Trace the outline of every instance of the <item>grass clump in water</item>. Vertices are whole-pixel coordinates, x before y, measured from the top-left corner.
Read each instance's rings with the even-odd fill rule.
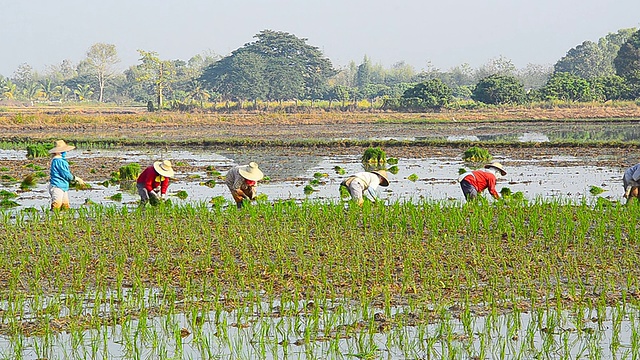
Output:
[[[136,163],[131,163],[120,167],[117,175],[119,180],[136,180],[138,176],[139,176],[141,172],[141,168],[140,164]]]
[[[117,193],[107,198],[114,201],[121,202],[123,198],[122,193]]]
[[[382,164],[386,163],[386,153],[379,147],[368,147],[364,152],[362,158],[362,162],[368,164]]]
[[[36,158],[45,157],[49,156],[49,150],[53,148],[54,146],[53,144],[45,143],[46,144],[39,143],[37,144],[31,144],[26,146],[27,156],[29,158]]]

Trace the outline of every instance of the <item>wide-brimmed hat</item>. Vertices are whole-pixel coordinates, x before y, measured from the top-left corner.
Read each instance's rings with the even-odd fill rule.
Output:
[[[158,161],[154,162],[153,166],[157,173],[165,177],[172,178],[175,174],[170,161],[169,160],[166,160],[162,161]]]
[[[55,147],[49,150],[49,153],[61,153],[69,151],[75,149],[75,146],[73,146],[66,144],[64,140],[58,140],[54,142],[55,146]]]
[[[241,166],[239,168],[239,172],[242,177],[248,180],[258,181],[262,179],[264,176],[263,172],[258,168],[258,164],[255,162],[251,162],[247,165]]]
[[[504,176],[508,173],[506,171],[499,162],[492,162],[494,163],[487,164],[483,167],[488,168],[494,168],[498,170],[499,170],[503,177]]]
[[[389,185],[388,175],[386,171],[387,170],[376,170],[371,172],[378,175],[382,178],[380,185],[381,186],[385,187]]]

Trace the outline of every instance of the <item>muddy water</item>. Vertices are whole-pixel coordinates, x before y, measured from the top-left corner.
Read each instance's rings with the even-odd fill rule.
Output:
[[[214,178],[207,174],[206,166],[214,166],[223,176],[231,166],[256,161],[270,180],[259,182],[259,192],[267,195],[269,200],[293,199],[299,200],[308,199],[327,201],[339,201],[339,184],[347,175],[364,170],[359,154],[348,154],[322,155],[322,151],[302,150],[294,154],[285,149],[270,149],[266,151],[187,149],[130,149],[125,151],[115,150],[77,150],[68,154],[72,170],[87,173],[85,180],[92,186],[92,190],[70,190],[71,207],[78,207],[90,202],[106,205],[137,204],[138,197],[133,189],[122,188],[118,185],[105,187],[99,184],[109,178],[111,172],[128,163],[137,162],[144,168],[159,159],[169,159],[176,165],[177,175],[168,188],[171,195],[183,190],[188,193],[187,199],[182,200],[171,196],[173,203],[206,202],[217,195],[231,201],[231,197],[221,178]],[[508,175],[499,181],[497,188],[508,187],[513,192],[522,192],[527,199],[543,199],[594,200],[589,190],[593,185],[606,190],[600,196],[613,200],[621,200],[622,190],[621,180],[623,167],[597,165],[591,153],[584,156],[547,154],[543,156],[527,156],[517,157],[497,156],[494,160],[502,163],[508,171]],[[380,188],[380,196],[387,201],[449,200],[462,201],[463,197],[457,180],[459,169],[469,167],[458,157],[444,154],[425,157],[399,157],[398,173],[390,175],[390,187]],[[39,209],[48,207],[49,199],[45,178],[31,191],[20,192],[18,183],[0,182],[0,188],[19,193],[17,200],[21,208],[32,207]],[[1,150],[0,155],[0,167],[7,165],[11,169],[21,168],[27,153],[17,150]],[[317,185],[312,185],[315,191],[306,195],[304,189],[313,180],[316,173],[325,174]],[[108,198],[117,193],[123,193],[123,202],[112,201]],[[337,166],[343,168],[347,173],[341,176],[333,169]],[[205,182],[213,179],[217,184],[212,188],[205,186]],[[419,178],[415,182],[408,179],[414,174]]]

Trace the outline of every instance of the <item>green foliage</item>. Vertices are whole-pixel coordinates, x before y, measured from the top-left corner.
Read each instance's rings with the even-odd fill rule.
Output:
[[[408,176],[407,179],[413,182],[417,181],[419,178],[416,174],[412,174]]]
[[[10,199],[18,197],[18,196],[16,193],[8,191],[8,190],[3,189],[1,190],[0,191],[0,199]]]
[[[216,186],[216,181],[212,179],[205,182],[199,184],[206,186],[210,188],[212,188]]]
[[[392,157],[391,157],[387,159],[387,163],[390,165],[397,165],[398,163],[398,158]]]
[[[28,158],[34,158],[45,157],[49,156],[49,152],[48,151],[54,147],[54,145],[49,143],[39,143],[37,144],[33,144],[27,145],[26,149]]]
[[[468,149],[463,153],[462,160],[468,162],[485,162],[489,161],[493,158],[489,151],[483,148],[477,147],[475,146]]]
[[[343,186],[339,186],[340,198],[343,200],[347,200],[351,198],[351,195],[347,187]]]
[[[626,99],[630,97],[630,88],[625,79],[617,75],[611,75],[602,77],[595,78],[590,81],[593,95],[596,100],[602,101]]]
[[[467,169],[463,168],[459,168],[458,171],[458,175],[461,175],[467,172]]]
[[[417,99],[419,100],[417,105],[423,108],[438,110],[447,105],[452,99],[452,91],[450,87],[445,84],[439,79],[431,79],[424,82],[420,83],[405,91],[402,97],[404,99]]]
[[[604,192],[605,190],[597,186],[591,186],[589,190],[589,191],[592,195],[596,196]]]
[[[632,34],[620,48],[614,61],[616,72],[617,75],[625,78],[632,87],[631,97],[634,98],[640,97],[640,29]]]
[[[316,190],[310,185],[306,185],[303,190],[306,195],[312,194]]]
[[[220,207],[226,204],[227,204],[227,200],[222,196],[215,196],[208,202],[214,205],[212,206],[219,207]]]
[[[5,198],[0,198],[0,209],[5,209],[20,206],[18,205],[20,204],[13,200]]]
[[[388,171],[391,173],[395,175],[396,174],[399,172],[399,169],[397,165],[394,165],[390,167],[389,166]]]
[[[136,163],[131,163],[120,167],[118,173],[118,179],[121,180],[136,180],[138,176],[139,176],[141,172],[141,168],[140,164]]]
[[[5,172],[9,171],[9,169],[10,168],[6,167],[2,166],[4,167],[0,167],[0,171]]]
[[[314,173],[313,177],[316,179],[321,179],[325,177],[328,177],[328,174],[324,173],[317,172],[315,173]]]
[[[188,197],[188,193],[184,190],[180,190],[174,195],[180,199],[184,200],[185,199]]]
[[[334,170],[337,174],[342,175],[343,175],[347,172],[341,167],[336,165],[334,168]]]
[[[482,79],[477,83],[472,95],[473,100],[482,102],[486,104],[491,104],[495,105],[504,104],[520,104],[524,102],[526,98],[526,95],[524,87],[515,76],[494,74]]]
[[[114,201],[121,202],[123,198],[123,197],[122,193],[116,193],[109,197],[109,199]]]
[[[26,191],[30,190],[31,189],[36,186],[36,182],[34,178],[33,174],[28,174],[30,175],[25,176],[20,185],[20,189]]]
[[[362,159],[362,163],[375,164],[382,164],[386,163],[386,153],[379,147],[368,147],[364,152]]]
[[[591,87],[588,81],[576,75],[568,73],[554,73],[541,91],[543,97],[548,100],[581,101],[589,101],[593,100],[593,96],[591,93]]]

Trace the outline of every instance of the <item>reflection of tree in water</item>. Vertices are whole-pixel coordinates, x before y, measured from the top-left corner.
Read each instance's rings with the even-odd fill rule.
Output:
[[[552,132],[547,134],[551,141],[566,141],[568,140],[583,141],[636,141],[640,139],[640,127],[636,126],[626,126],[624,127],[618,126],[607,129],[602,129],[602,128],[590,130],[563,130]]]

